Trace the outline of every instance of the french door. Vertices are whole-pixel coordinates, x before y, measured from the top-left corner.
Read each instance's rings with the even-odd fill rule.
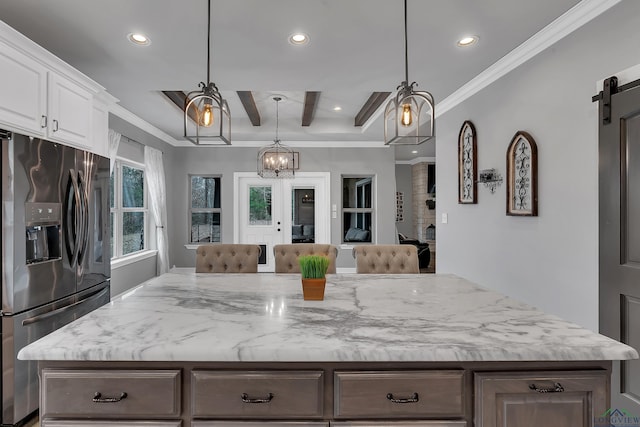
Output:
[[[293,242],[320,243],[330,243],[329,173],[298,173],[294,178],[280,179],[264,179],[253,173],[240,173],[234,173],[234,242],[261,245],[262,253],[258,269],[259,272],[273,272],[275,268],[273,249],[274,245]]]
[[[599,128],[599,259],[600,332],[640,350],[640,85],[619,92],[613,79],[605,81],[605,88],[610,88],[600,101]],[[612,377],[612,407],[640,416],[640,360],[614,362]]]

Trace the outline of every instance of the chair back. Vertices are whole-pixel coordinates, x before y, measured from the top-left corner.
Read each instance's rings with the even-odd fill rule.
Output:
[[[294,243],[292,244],[280,244],[274,246],[275,268],[275,273],[300,273],[300,268],[298,262],[298,257],[304,255],[320,255],[327,256],[330,262],[327,272],[329,274],[336,274],[336,266],[337,248],[329,244],[301,243]]]
[[[250,244],[209,244],[199,246],[196,250],[196,273],[257,273],[258,269],[258,260],[261,253],[261,246]]]
[[[361,245],[353,247],[353,255],[356,261],[356,272],[367,274],[415,274],[419,273],[419,265],[417,249],[414,245]]]

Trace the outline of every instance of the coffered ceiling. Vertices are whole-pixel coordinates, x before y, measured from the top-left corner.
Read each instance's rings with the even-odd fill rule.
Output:
[[[212,0],[212,49],[211,76],[231,108],[233,144],[257,145],[271,141],[275,135],[275,93],[285,99],[280,104],[280,136],[285,145],[382,145],[383,129],[379,111],[384,108],[386,93],[391,93],[404,78],[403,0]],[[112,0],[99,2],[83,0],[3,0],[0,4],[0,19],[104,86],[126,109],[172,137],[168,140],[175,145],[191,145],[182,139],[182,116],[179,110],[161,91],[192,91],[206,78],[207,0]],[[577,0],[408,0],[409,78],[419,84],[418,89],[431,92],[439,103],[577,4]],[[436,155],[432,142],[420,146],[396,148],[396,159]],[[142,32],[152,40],[148,47],[135,46],[127,40],[127,33]],[[288,37],[298,30],[309,35],[310,43],[300,46],[289,44]],[[308,126],[303,126],[305,98],[311,92],[317,92],[312,113],[307,115]],[[455,44],[462,37],[470,34],[478,36],[480,40],[472,47],[462,48]],[[245,109],[249,98],[253,99],[255,110]]]

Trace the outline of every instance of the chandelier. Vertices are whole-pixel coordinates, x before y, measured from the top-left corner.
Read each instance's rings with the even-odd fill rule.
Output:
[[[387,104],[384,115],[384,139],[385,145],[417,145],[434,138],[434,100],[432,95],[428,92],[414,90],[414,86],[417,86],[416,82],[409,83],[408,72],[407,12],[407,0],[404,0],[404,30],[405,52],[405,80],[397,87],[398,93]]]
[[[226,100],[222,98],[216,85],[210,80],[211,10],[211,0],[208,0],[208,21],[207,60],[207,83],[199,82],[200,89],[186,94],[184,110],[184,137],[196,145],[231,145],[230,130],[230,111]]]
[[[257,171],[258,175],[264,178],[292,178],[295,174],[295,170],[299,168],[298,161],[298,153],[293,151],[290,147],[282,144],[278,136],[279,120],[279,102],[283,99],[277,96],[272,99],[276,102],[276,134],[274,143],[263,148],[258,152],[257,165]]]

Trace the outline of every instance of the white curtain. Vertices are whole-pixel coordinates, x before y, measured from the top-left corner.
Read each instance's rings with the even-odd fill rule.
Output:
[[[166,195],[165,176],[163,164],[162,152],[146,145],[144,149],[145,166],[150,206],[150,210],[156,225],[156,240],[158,253],[157,272],[158,275],[163,274],[169,271],[168,246]]]
[[[121,138],[121,134],[117,132],[112,129],[109,129],[108,134],[108,155],[110,159],[110,173],[112,173],[115,165],[115,162]]]

